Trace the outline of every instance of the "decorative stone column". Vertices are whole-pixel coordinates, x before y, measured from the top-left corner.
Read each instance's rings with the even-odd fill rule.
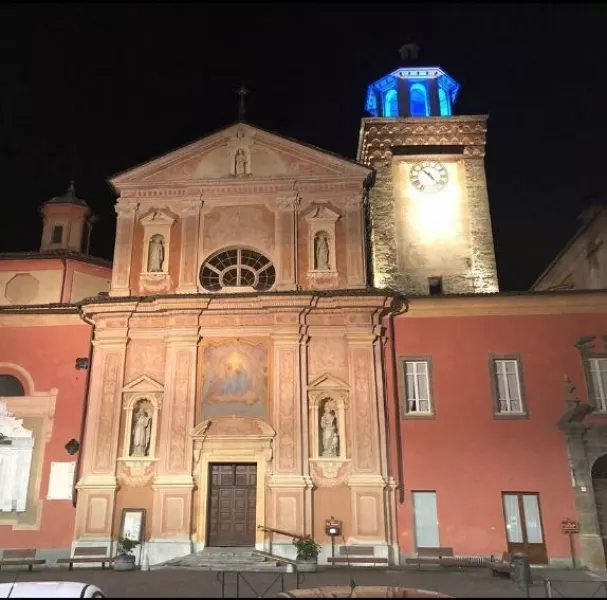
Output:
[[[374,351],[375,334],[368,331],[348,331],[347,336],[349,372],[351,387],[350,403],[351,427],[353,443],[352,448],[352,473],[348,483],[351,493],[352,518],[350,543],[372,545],[376,546],[376,555],[389,557],[387,531],[388,508],[386,504],[386,488],[388,483],[382,472],[382,449],[380,449],[380,430],[385,421],[383,404],[377,396]]]
[[[365,235],[364,225],[363,200],[362,194],[357,194],[348,198],[346,202],[345,224],[346,228],[347,268],[347,284],[348,288],[362,288],[366,287],[366,262],[364,237]]]
[[[297,328],[272,333],[274,362],[273,391],[274,403],[272,421],[277,434],[274,446],[273,474],[269,482],[273,499],[270,526],[291,533],[312,533],[310,491],[311,479],[303,470],[303,450],[307,445],[307,419],[302,419],[302,407],[305,403],[302,393],[300,374],[300,336]],[[275,535],[273,539],[273,551],[279,548],[278,554],[288,556],[293,555],[294,550],[291,537]]]
[[[114,254],[110,295],[113,296],[130,296],[130,281],[131,261],[135,219],[135,215],[138,207],[138,203],[121,203],[120,198],[115,207],[117,215],[117,223],[115,247]]]
[[[197,278],[198,270],[198,248],[200,227],[199,223],[202,204],[202,200],[190,200],[185,203],[182,209],[181,215],[181,243],[180,258],[179,285],[177,289],[177,293],[184,294],[194,294],[198,292]]]
[[[89,399],[89,403],[83,447],[82,475],[77,485],[78,493],[75,533],[75,542],[79,545],[111,545],[116,487],[116,462],[118,454],[122,393],[127,340],[127,317],[123,317],[124,328],[110,330],[96,329],[92,360]]]
[[[167,349],[164,399],[161,417],[157,470],[153,485],[153,510],[150,542],[148,546],[150,565],[175,557],[191,553],[191,541],[192,497],[194,484],[192,474],[192,447],[190,436],[194,423],[196,392],[196,364],[199,335],[198,327],[171,330],[166,339]]]
[[[299,198],[296,194],[278,199],[278,209],[275,213],[275,223],[276,255],[278,261],[276,291],[297,290],[298,273],[297,275],[298,261],[297,222],[297,211],[299,204]]]

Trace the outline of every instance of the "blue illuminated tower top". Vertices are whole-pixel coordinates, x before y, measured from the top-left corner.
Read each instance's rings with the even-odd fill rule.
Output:
[[[460,86],[454,79],[439,67],[403,67],[396,70],[368,86],[365,107],[366,111],[375,117],[385,117],[389,118],[412,117],[451,116]]]

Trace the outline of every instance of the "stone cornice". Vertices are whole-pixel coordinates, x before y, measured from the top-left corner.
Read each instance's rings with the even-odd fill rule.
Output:
[[[367,118],[362,121],[359,149],[360,159],[363,164],[369,164],[375,159],[386,159],[392,156],[391,148],[397,146],[450,145],[464,146],[464,157],[484,157],[484,148],[486,143],[487,115],[468,116],[408,118],[391,119],[387,118]]]
[[[143,329],[148,331],[201,326],[203,337],[210,331],[228,326],[239,327],[240,331],[262,329],[272,331],[283,328],[299,332],[299,327],[307,322],[312,325],[321,326],[340,325],[347,328],[367,328],[375,324],[379,315],[383,314],[393,304],[393,298],[376,290],[367,294],[350,294],[346,292],[325,296],[305,293],[295,294],[235,295],[158,297],[139,302],[131,299],[98,303],[93,302],[83,306],[83,313],[101,329],[116,329],[132,331]]]
[[[275,178],[233,179],[206,181],[173,181],[165,183],[152,183],[126,184],[121,187],[120,199],[127,202],[153,200],[177,201],[188,200],[203,197],[205,202],[212,201],[214,197],[257,194],[264,195],[284,195],[292,193],[295,180],[291,177],[283,179]],[[336,177],[303,177],[296,180],[298,191],[302,193],[346,193],[361,192],[365,178],[357,177],[345,177],[340,175]]]
[[[406,313],[396,318],[399,319],[449,317],[508,315],[575,314],[603,313],[607,315],[607,291],[566,292],[506,294],[458,296],[428,297],[408,298]]]

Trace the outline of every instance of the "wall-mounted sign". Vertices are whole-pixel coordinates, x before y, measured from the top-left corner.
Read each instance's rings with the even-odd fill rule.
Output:
[[[122,512],[121,524],[119,537],[128,539],[133,541],[142,542],[144,541],[145,528],[145,519],[146,509],[133,509],[125,508]]]
[[[75,466],[75,461],[69,462],[51,462],[49,482],[47,496],[47,500],[72,500]]]
[[[579,533],[580,528],[579,526],[579,522],[568,519],[566,519],[561,522],[561,529],[562,533],[566,534]]]

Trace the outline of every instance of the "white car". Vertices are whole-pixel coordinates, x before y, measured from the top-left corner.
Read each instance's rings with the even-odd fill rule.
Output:
[[[60,581],[32,581],[28,582],[0,583],[0,599],[5,598],[107,598],[101,589],[94,585],[82,582]]]

